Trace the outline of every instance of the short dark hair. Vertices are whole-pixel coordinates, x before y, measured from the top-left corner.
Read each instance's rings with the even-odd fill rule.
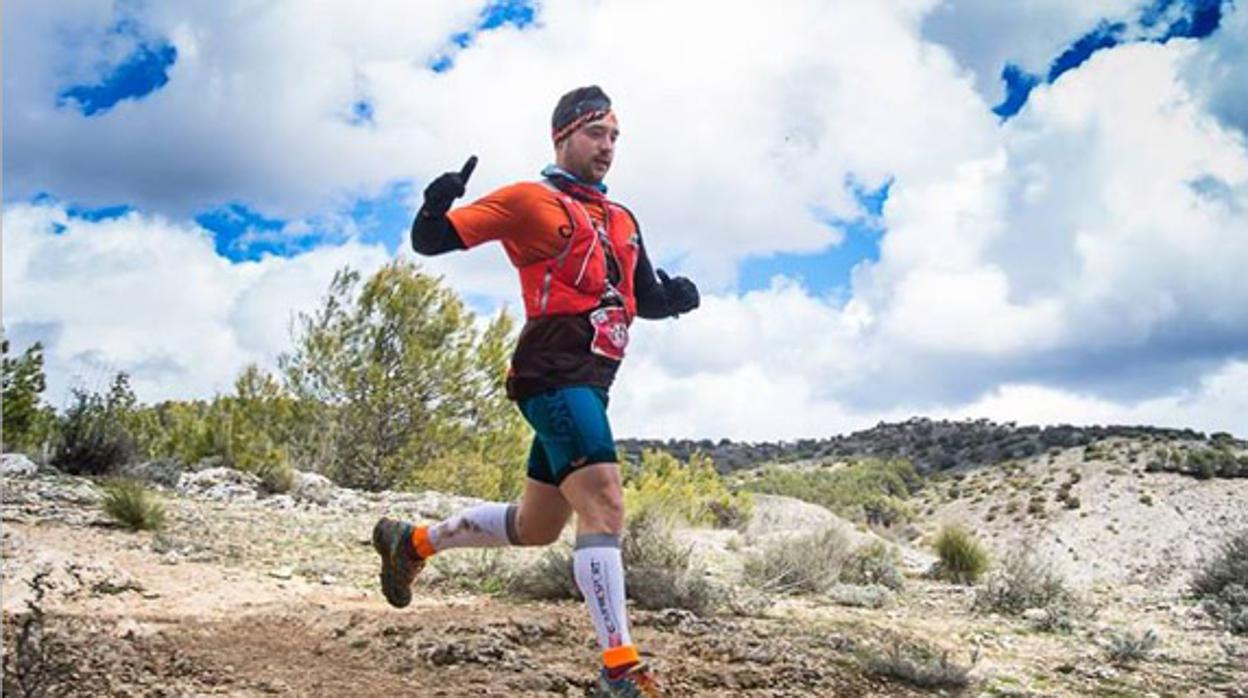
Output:
[[[552,132],[558,132],[583,115],[589,113],[610,110],[612,101],[598,85],[592,85],[584,87],[579,87],[563,95],[559,100],[552,114]]]

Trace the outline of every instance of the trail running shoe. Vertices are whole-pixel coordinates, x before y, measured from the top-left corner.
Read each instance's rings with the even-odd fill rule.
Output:
[[[412,524],[382,517],[375,526],[372,539],[374,548],[382,558],[380,577],[382,591],[387,601],[396,608],[403,608],[410,604],[412,597],[411,586],[415,578],[424,567],[425,561],[414,552],[412,545],[412,533],[414,528]]]
[[[658,698],[662,696],[655,675],[643,665],[639,664],[632,667],[628,672],[618,679],[609,679],[605,668],[601,670],[596,690],[593,694],[596,698]]]

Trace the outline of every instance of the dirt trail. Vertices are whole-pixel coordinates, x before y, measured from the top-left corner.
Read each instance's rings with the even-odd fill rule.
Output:
[[[130,533],[106,525],[83,480],[38,478],[0,480],[6,668],[19,656],[38,657],[30,642],[19,648],[35,578],[42,591],[42,662],[27,663],[45,673],[6,674],[5,695],[21,695],[18,677],[50,696],[384,696],[583,695],[593,676],[596,653],[586,613],[578,602],[539,603],[448,591],[422,578],[414,605],[401,611],[386,606],[375,586],[376,560],[367,539],[371,524],[381,513],[424,516],[370,500],[347,510],[330,506],[274,506],[274,501],[212,501],[192,497],[168,496],[169,522],[164,533]],[[699,618],[682,610],[634,611],[635,637],[673,696],[932,696],[899,681],[865,674],[855,656],[865,647],[886,646],[892,637],[918,639],[965,665],[975,655],[972,695],[1005,696],[1248,695],[1248,639],[1227,636],[1190,604],[1168,595],[1097,598],[1102,612],[1096,626],[1072,635],[1037,634],[1019,620],[970,613],[973,590],[912,578],[893,606],[884,609],[850,608],[819,599],[782,600],[760,617]],[[1110,667],[1096,641],[1106,627],[1160,627],[1162,644],[1154,660],[1134,667]]]
[[[8,521],[3,529],[5,637],[19,635],[18,618],[31,596],[29,580],[41,570],[51,570],[44,604],[47,636],[55,638],[57,659],[69,664],[46,682],[53,695],[268,695],[349,696],[390,695],[580,695],[589,683],[596,654],[583,608],[577,603],[517,603],[427,590],[402,612],[388,607],[373,590],[273,576],[271,572],[202,562],[166,563],[136,536],[107,528],[70,526],[57,522],[23,523]],[[861,675],[850,658],[851,639],[819,624],[797,630],[781,619],[699,619],[684,611],[635,613],[635,635],[674,695],[911,695],[906,688]]]

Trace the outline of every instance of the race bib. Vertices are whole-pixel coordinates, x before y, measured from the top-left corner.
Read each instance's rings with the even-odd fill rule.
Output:
[[[597,309],[588,316],[594,332],[590,350],[594,353],[616,361],[621,361],[624,357],[629,340],[627,314],[623,308],[611,306]]]

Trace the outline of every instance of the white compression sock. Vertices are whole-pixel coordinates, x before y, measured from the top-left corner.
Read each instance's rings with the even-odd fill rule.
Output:
[[[486,503],[460,511],[448,518],[428,528],[428,537],[435,551],[457,548],[503,547],[516,544],[517,540],[515,524],[517,504]]]
[[[600,645],[603,650],[632,644],[628,624],[627,612],[625,604],[625,585],[619,537],[607,534],[584,534],[577,537],[573,557],[574,577],[587,602]]]

